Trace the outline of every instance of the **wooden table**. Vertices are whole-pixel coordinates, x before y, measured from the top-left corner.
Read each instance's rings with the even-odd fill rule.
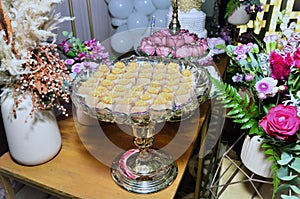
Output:
[[[14,162],[8,152],[1,156],[0,161],[0,175],[1,181],[7,192],[6,197],[9,199],[15,198],[12,188],[9,182],[10,177],[25,184],[36,188],[46,192],[52,195],[64,198],[82,198],[86,199],[101,198],[107,199],[126,198],[130,199],[139,198],[154,198],[159,199],[174,198],[187,166],[199,134],[204,127],[205,122],[208,118],[210,110],[210,103],[208,101],[201,105],[198,112],[190,118],[182,122],[168,123],[162,127],[162,130],[155,136],[154,147],[165,151],[176,157],[176,161],[178,165],[178,174],[174,182],[167,188],[158,192],[150,194],[137,194],[129,192],[119,187],[112,179],[110,171],[110,161],[121,152],[127,149],[134,147],[132,136],[123,132],[117,125],[108,123],[101,123],[101,126],[84,126],[80,125],[76,122],[76,117],[72,117],[59,121],[60,128],[63,141],[62,148],[56,157],[46,163],[35,166],[23,166]],[[226,62],[222,60],[216,63],[222,70]],[[108,138],[111,142],[106,142]]]

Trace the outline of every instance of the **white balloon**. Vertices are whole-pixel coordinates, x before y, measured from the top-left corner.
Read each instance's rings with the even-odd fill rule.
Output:
[[[111,22],[113,26],[120,26],[126,23],[128,21],[126,19],[112,18]]]
[[[152,3],[152,1],[150,0],[134,0],[134,7],[136,11],[137,9],[137,11],[146,15],[148,15],[155,11],[156,9]]]
[[[115,33],[111,38],[111,45],[113,49],[114,50],[118,53],[126,53],[131,50],[131,49],[133,46],[133,40],[129,31],[122,31],[124,32]]]
[[[123,32],[123,31],[127,31],[128,29],[127,28],[127,24],[125,24],[120,26],[116,29],[116,33]]]
[[[112,16],[116,18],[125,19],[132,13],[134,7],[133,4],[132,0],[110,0],[108,6],[108,8]]]
[[[168,26],[167,21],[167,15],[169,10],[167,9],[158,9],[150,16],[155,16],[155,27],[164,28],[166,28]]]
[[[152,0],[152,4],[158,9],[168,9],[171,5],[171,0]]]
[[[139,12],[135,12],[130,14],[127,20],[127,24],[128,30],[139,28],[147,27],[149,23],[148,17],[144,14]]]

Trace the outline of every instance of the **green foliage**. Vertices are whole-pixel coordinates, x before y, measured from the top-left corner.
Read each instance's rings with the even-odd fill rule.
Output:
[[[218,81],[218,80],[211,77],[212,82],[213,84],[216,88],[217,92],[216,97],[221,99],[221,103],[223,104],[225,108],[229,108],[230,110],[227,114],[228,117],[232,118],[235,123],[243,124],[241,128],[242,129],[247,129],[248,130],[250,135],[257,134],[257,135],[261,135],[264,133],[259,130],[257,117],[259,116],[259,112],[258,111],[259,109],[256,104],[252,103],[251,102],[251,97],[246,92],[243,99],[239,93],[238,93],[237,89],[229,84]]]
[[[229,0],[229,2],[227,4],[225,13],[224,18],[226,18],[232,14],[240,5],[240,1],[238,0]]]

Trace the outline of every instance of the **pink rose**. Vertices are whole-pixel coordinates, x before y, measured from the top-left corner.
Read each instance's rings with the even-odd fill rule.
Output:
[[[151,42],[145,39],[144,38],[141,42],[140,49],[140,51],[145,53],[149,55],[154,55],[155,51],[155,47],[153,46]]]
[[[282,104],[280,104],[276,106],[271,108],[266,116],[263,117],[259,124],[269,136],[276,137],[282,140],[286,141],[292,138],[296,133],[299,128],[300,124],[300,120],[297,115],[297,111],[296,107],[292,106],[285,106]]]
[[[164,57],[167,57],[171,54],[172,50],[171,48],[164,46],[160,46],[156,48],[156,55]]]
[[[175,52],[175,58],[184,58],[192,56],[193,50],[191,47],[186,46],[182,46],[178,48],[177,48]]]
[[[167,38],[167,46],[170,47],[175,47],[176,46],[176,42],[174,37],[171,37]]]
[[[162,41],[161,37],[154,36],[156,37],[151,37],[150,40],[152,42],[155,44],[159,44],[158,45],[162,43]]]
[[[294,53],[294,65],[296,68],[300,68],[300,48],[297,48],[295,52]]]
[[[183,37],[182,36],[178,36],[176,40],[175,39],[175,43],[176,47],[180,47],[184,45],[185,43],[185,41]]]
[[[195,57],[199,56],[203,54],[204,50],[202,46],[191,46],[192,55],[191,56]]]
[[[185,33],[182,35],[185,41],[185,43],[190,43],[188,44],[195,42],[197,38],[197,35],[188,33]]]

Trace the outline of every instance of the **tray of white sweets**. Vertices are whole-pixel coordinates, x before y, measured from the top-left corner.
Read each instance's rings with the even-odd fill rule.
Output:
[[[132,56],[114,62],[110,65],[100,63],[98,68],[91,70],[84,70],[77,74],[73,82],[72,91],[72,100],[77,106],[81,106],[84,112],[90,116],[99,120],[107,122],[114,122],[126,124],[130,124],[133,117],[140,116],[144,119],[146,118],[152,121],[158,122],[167,121],[178,121],[190,117],[199,106],[203,102],[207,99],[211,88],[211,83],[207,72],[203,67],[199,67],[188,61],[165,58]]]

